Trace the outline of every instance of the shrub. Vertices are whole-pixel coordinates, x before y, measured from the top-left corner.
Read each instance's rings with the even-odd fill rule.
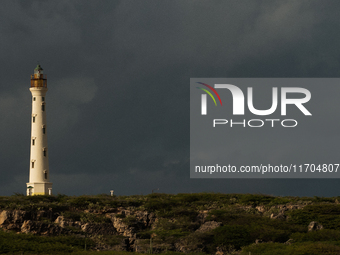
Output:
[[[134,216],[128,215],[130,216],[126,216],[123,220],[124,223],[128,225],[131,225],[136,222],[136,217]]]
[[[81,213],[80,216],[80,221],[83,223],[112,223],[111,219],[106,217],[104,216],[106,215],[100,215],[88,213]]]
[[[65,211],[60,214],[65,217],[67,219],[74,221],[80,221],[81,218],[83,213],[81,212]]]
[[[78,209],[87,209],[90,204],[101,204],[101,200],[98,198],[93,197],[89,196],[80,196],[78,197],[74,197],[70,198],[68,202],[69,202],[71,206],[75,207]]]
[[[287,213],[290,217],[289,222],[306,226],[312,221],[317,221],[322,224],[324,228],[331,229],[340,229],[340,205],[334,204],[318,204],[314,205],[308,205],[303,208],[304,209],[294,210]]]
[[[305,233],[293,233],[290,238],[291,238],[295,241],[293,242],[302,242],[311,241],[315,242],[320,241],[339,241],[340,239],[340,231],[338,230],[323,229],[318,231],[313,231]]]
[[[244,226],[240,225],[228,225],[226,226],[218,227],[211,232],[214,234],[213,241],[216,246],[220,246],[233,247],[236,249],[240,249],[243,245],[244,246],[248,245],[255,241],[251,236],[251,235],[248,228]]]
[[[0,254],[7,253],[21,252],[24,251],[30,253],[37,253],[52,254],[60,252],[61,253],[69,253],[78,250],[83,249],[85,243],[83,238],[79,238],[70,236],[58,236],[54,237],[36,236],[29,234],[19,234],[8,232],[0,231]],[[94,246],[94,242],[90,240],[87,240],[87,245],[89,248]]]
[[[295,243],[291,245],[282,244],[278,243],[265,243],[244,247],[239,255],[248,255],[249,253],[253,255],[261,254],[262,255],[287,255],[285,254],[294,255],[336,255],[340,254],[340,248],[338,244],[329,242],[330,243],[318,242],[314,243],[310,242],[304,243]]]
[[[290,235],[295,232],[304,232],[308,229],[305,227],[293,224],[277,219],[271,219],[259,215],[249,214],[244,211],[239,209],[233,210],[215,210],[211,211],[207,219],[208,220],[213,220],[221,222],[227,226],[243,226],[247,231],[251,237],[251,240],[260,239],[266,242],[272,241],[275,242],[284,242],[288,240]]]

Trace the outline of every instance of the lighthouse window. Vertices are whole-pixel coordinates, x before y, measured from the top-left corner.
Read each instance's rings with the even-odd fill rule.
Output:
[[[32,139],[32,144],[34,147],[35,143],[35,139]]]
[[[47,171],[45,171],[44,174],[45,179],[47,179]]]
[[[42,97],[42,101],[45,101],[45,99],[46,98]]]
[[[33,97],[33,101],[36,101],[36,97]]]
[[[43,152],[44,157],[46,157],[47,153],[47,151],[45,149]]]
[[[35,123],[35,116],[33,116],[33,123]]]
[[[46,131],[46,130],[45,126],[44,125],[42,129],[43,133],[44,135]]]
[[[34,161],[30,162],[32,163],[32,168],[34,168]]]
[[[42,111],[45,111],[45,105],[43,103],[42,107]]]

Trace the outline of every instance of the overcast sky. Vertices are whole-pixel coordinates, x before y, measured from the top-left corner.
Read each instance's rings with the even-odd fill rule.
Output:
[[[268,0],[202,1],[164,0],[160,1],[64,0],[2,0],[0,12],[1,89],[0,94],[0,160],[1,164],[0,195],[11,195],[15,193],[25,193],[29,170],[30,128],[31,109],[30,76],[39,61],[48,79],[48,92],[46,96],[47,124],[50,170],[54,194],[74,195],[108,193],[113,188],[116,195],[148,194],[155,190],[164,193],[198,192],[257,193],[277,195],[312,196],[339,196],[340,179],[314,180],[266,180],[190,179],[189,164],[189,86],[191,77],[339,77],[340,19],[338,1],[322,1],[304,0],[280,1]]]

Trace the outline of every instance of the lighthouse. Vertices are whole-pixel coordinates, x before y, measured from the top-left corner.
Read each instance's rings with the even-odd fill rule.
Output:
[[[46,75],[43,74],[43,70],[41,66],[37,65],[31,78],[31,85],[30,89],[32,96],[32,104],[31,127],[30,162],[29,181],[27,184],[27,195],[52,195],[52,183],[50,182],[49,171],[49,163],[48,156],[49,158],[47,138],[46,111],[46,102],[47,82]]]

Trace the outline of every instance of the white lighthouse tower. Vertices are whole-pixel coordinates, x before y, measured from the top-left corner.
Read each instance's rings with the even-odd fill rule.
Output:
[[[37,65],[31,78],[31,86],[30,90],[32,94],[32,104],[31,127],[31,135],[30,158],[30,164],[29,183],[27,183],[27,195],[51,195],[52,189],[52,184],[49,179],[49,168],[48,153],[47,136],[46,113],[46,104],[45,97],[47,90],[47,80],[43,73],[43,70],[40,65]]]

